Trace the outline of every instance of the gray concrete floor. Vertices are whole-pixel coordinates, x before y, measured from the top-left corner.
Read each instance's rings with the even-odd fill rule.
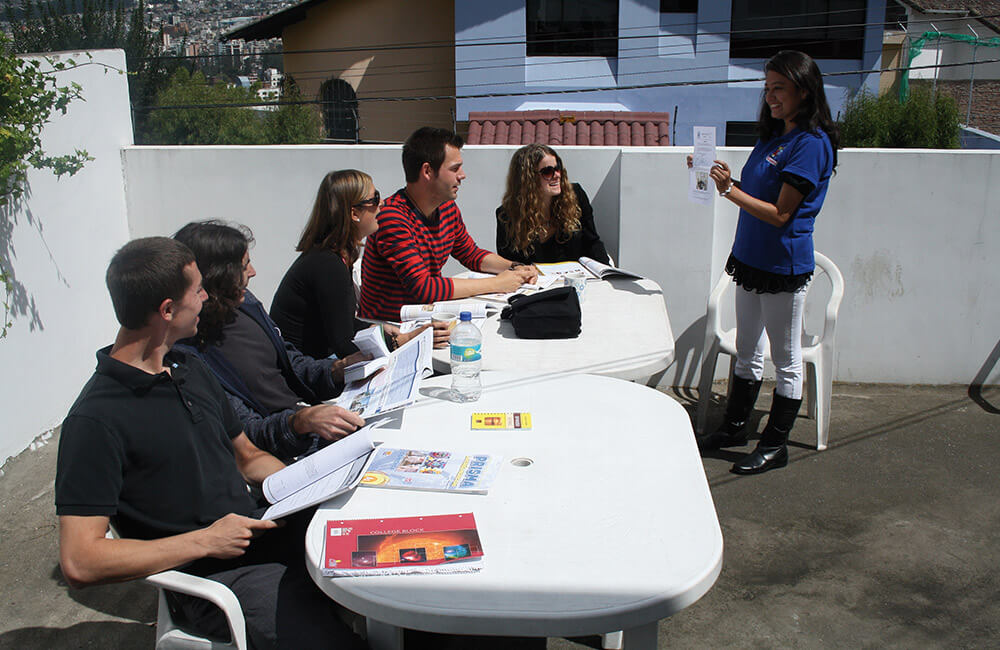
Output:
[[[829,450],[815,452],[814,422],[800,417],[794,432],[789,467],[756,477],[738,477],[727,472],[738,453],[725,450],[703,460],[725,539],[724,567],[716,585],[699,602],[659,624],[660,647],[686,648],[749,647],[997,647],[1000,643],[1000,547],[994,532],[1000,529],[1000,388],[970,394],[965,387],[916,387],[836,384]],[[58,569],[58,534],[52,501],[57,439],[51,435],[4,465],[0,479],[0,571],[3,587],[0,599],[0,648],[152,647],[155,593],[142,582],[69,591]],[[528,642],[414,638],[420,647],[542,647]],[[546,648],[564,650],[600,646],[597,636],[580,639],[548,639]],[[693,394],[673,390],[670,394],[693,410]],[[755,417],[763,419],[769,400],[762,396]]]

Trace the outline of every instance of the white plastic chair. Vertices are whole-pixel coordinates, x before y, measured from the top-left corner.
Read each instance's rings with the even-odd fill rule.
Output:
[[[831,292],[825,308],[824,325],[820,336],[807,334],[803,321],[802,344],[802,354],[805,374],[807,414],[816,421],[817,437],[816,449],[823,450],[827,448],[831,402],[833,362],[837,316],[844,292],[843,276],[836,265],[824,255],[815,251],[816,266],[810,286],[810,292],[822,274],[828,276],[831,284]],[[696,430],[704,432],[717,358],[720,352],[731,355],[729,376],[731,381],[736,359],[735,328],[722,330],[719,310],[722,297],[734,283],[724,272],[710,294],[706,316],[706,333],[699,386],[699,398],[696,420]],[[769,358],[769,349],[765,347],[765,358]]]
[[[229,649],[244,650],[248,648],[244,615],[237,597],[227,586],[215,581],[174,570],[169,570],[146,577],[145,581],[157,588],[158,595],[156,637],[155,646],[157,650],[189,649],[218,650]],[[231,638],[229,642],[216,641],[206,637],[194,635],[179,628],[174,621],[164,591],[166,589],[175,592],[197,597],[211,602],[221,609],[227,620]],[[109,527],[107,537],[118,538],[117,532],[113,527]]]

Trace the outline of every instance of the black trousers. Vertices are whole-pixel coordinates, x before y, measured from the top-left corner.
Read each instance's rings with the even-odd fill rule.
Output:
[[[276,648],[334,648],[338,650],[364,649],[367,645],[343,623],[337,612],[337,605],[315,585],[305,569],[304,532],[312,513],[311,509],[289,518],[284,528],[268,531],[253,541],[246,554],[233,560],[208,560],[199,562],[182,570],[226,584],[238,598],[244,613],[249,644],[257,650]],[[228,627],[224,614],[209,601],[172,592],[169,596],[171,605],[184,625],[196,633],[217,638],[229,638]]]

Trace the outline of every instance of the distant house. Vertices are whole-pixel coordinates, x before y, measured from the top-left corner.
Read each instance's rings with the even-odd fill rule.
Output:
[[[420,124],[448,126],[468,120],[471,112],[506,112],[531,109],[565,111],[585,110],[670,113],[670,143],[691,145],[693,125],[716,126],[719,144],[752,145],[760,99],[763,62],[780,49],[801,49],[815,57],[826,74],[827,95],[835,114],[859,88],[878,89],[880,68],[887,0],[799,0],[795,2],[664,0],[495,0],[482,2],[443,0],[409,3],[398,0],[308,0],[230,32],[223,38],[260,39],[282,37],[286,70],[306,96],[322,99],[328,136],[342,140],[399,141]],[[399,101],[420,96],[420,101]]]
[[[919,53],[910,64],[914,67],[944,65],[949,67],[918,69],[909,72],[910,84],[928,84],[956,98],[962,121],[968,125],[993,134],[1000,134],[1000,63],[981,63],[974,65],[953,65],[1000,58],[1000,0],[889,0],[898,5],[903,12],[896,24],[888,24],[882,53],[888,68],[906,66],[909,49],[919,42]],[[880,92],[897,91],[901,72],[886,72],[880,84]],[[929,33],[941,35],[925,37]],[[970,80],[972,89],[970,106]]]
[[[281,38],[284,54],[284,73],[293,79],[304,97],[321,99],[326,137],[337,141],[400,142],[419,126],[428,125],[451,128],[455,125],[454,28],[454,0],[424,0],[416,4],[396,0],[307,0],[227,33],[222,40]],[[401,99],[440,96],[447,99]]]
[[[464,119],[470,112],[523,110],[526,99],[536,108],[565,109],[568,102],[600,103],[613,103],[630,111],[675,113],[671,143],[691,145],[694,125],[716,126],[719,144],[753,144],[762,83],[738,81],[762,77],[763,62],[780,49],[801,49],[817,59],[823,72],[839,73],[879,68],[886,0],[801,0],[792,4],[753,0],[710,1],[684,0],[495,0],[456,3],[456,80],[458,119]],[[863,73],[827,77],[826,92],[835,112],[862,86],[877,90],[878,74]]]

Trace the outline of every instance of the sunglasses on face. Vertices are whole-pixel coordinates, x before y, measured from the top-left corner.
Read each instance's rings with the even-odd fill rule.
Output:
[[[378,190],[375,190],[372,198],[366,199],[354,204],[354,207],[362,207],[366,206],[377,207],[380,203],[380,194]]]
[[[554,166],[548,166],[538,169],[537,172],[543,179],[547,180],[551,180],[557,172],[561,173],[562,169],[561,164],[558,164]]]

